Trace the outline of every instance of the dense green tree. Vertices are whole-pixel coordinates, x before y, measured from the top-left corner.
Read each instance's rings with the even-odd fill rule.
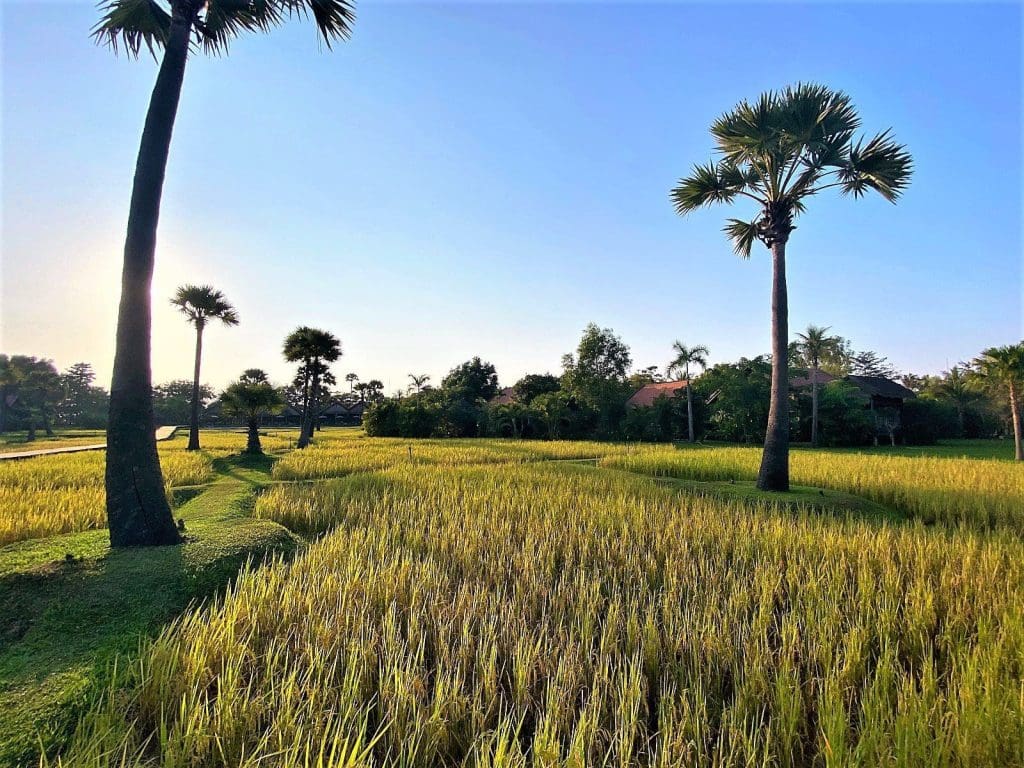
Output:
[[[984,384],[994,388],[1002,388],[1009,398],[1010,409],[1015,448],[1015,459],[1024,462],[1024,450],[1021,397],[1024,389],[1024,341],[1016,344],[985,349],[973,362],[974,376]]]
[[[631,392],[626,378],[632,362],[629,347],[609,328],[601,328],[592,323],[585,328],[575,354],[566,354],[563,358],[562,390],[577,402],[578,408],[577,415],[581,416],[588,410],[596,421],[596,436],[605,439],[616,436],[620,421],[625,413],[625,401]]]
[[[144,45],[155,57],[160,50],[164,51],[146,116],[137,159],[127,225],[107,435],[106,482],[108,524],[112,546],[172,545],[181,541],[165,493],[154,434],[151,367],[151,289],[161,197],[172,135],[189,52],[202,49],[215,54],[226,53],[232,39],[245,32],[265,32],[295,16],[312,16],[325,44],[348,37],[354,20],[353,0],[102,0],[102,17],[92,33],[97,41],[137,56]]]
[[[491,363],[482,361],[478,356],[473,358],[452,369],[442,381],[442,388],[455,395],[471,402],[481,399],[485,401],[489,400],[495,396],[498,390],[498,378],[495,368]]]
[[[96,376],[90,363],[81,362],[72,365],[60,375],[65,395],[57,407],[57,419],[64,425],[71,426],[99,428],[105,426],[110,395],[102,388],[94,385]]]
[[[304,378],[304,391],[306,395],[303,411],[302,425],[297,447],[301,449],[307,447],[312,437],[314,425],[314,419],[318,417],[321,393],[320,386],[326,372],[324,365],[335,361],[342,355],[341,342],[330,332],[301,325],[286,338],[283,349],[284,358],[290,362],[300,362],[305,367]]]
[[[514,385],[513,391],[516,401],[528,405],[537,397],[541,395],[559,391],[561,385],[558,377],[551,374],[526,374]]]
[[[811,445],[818,447],[819,389],[819,380],[822,363],[831,360],[835,360],[842,354],[841,339],[828,334],[829,328],[810,324],[806,330],[797,334],[798,339],[796,345],[801,364],[808,369],[811,382],[812,403]]]
[[[42,426],[48,436],[53,436],[53,413],[56,406],[64,398],[65,392],[60,375],[51,360],[29,358],[23,364],[18,385],[19,402],[27,418],[28,430],[27,441],[35,440],[37,426]]]
[[[179,286],[170,303],[177,308],[195,329],[196,335],[192,399],[189,423],[189,437],[187,450],[200,450],[199,423],[200,404],[199,395],[203,337],[204,330],[209,322],[216,320],[227,326],[233,326],[239,323],[237,312],[220,291],[208,285],[187,285]]]
[[[938,399],[950,403],[955,409],[957,417],[957,432],[956,437],[965,437],[965,431],[967,410],[980,398],[977,389],[971,386],[968,369],[957,366],[953,366],[950,370],[943,372],[942,377],[936,379],[928,388],[929,392],[934,394]]]
[[[898,373],[893,365],[889,362],[887,358],[871,350],[850,353],[847,360],[847,372],[852,375],[873,376],[894,379],[898,377]]]
[[[773,268],[771,349],[772,379],[768,422],[758,484],[761,490],[784,491],[789,487],[788,301],[785,269],[786,249],[797,216],[804,212],[808,198],[824,190],[835,187],[857,198],[872,189],[894,202],[909,182],[912,166],[911,156],[884,131],[868,141],[852,140],[861,123],[847,95],[819,85],[802,84],[777,92],[765,92],[755,103],[744,101],[715,121],[711,128],[721,159],[697,167],[672,190],[671,198],[680,216],[703,206],[745,198],[753,201],[759,210],[753,220],[730,219],[725,228],[738,255],[748,259],[757,239],[771,250]]]
[[[154,408],[155,423],[165,425],[179,425],[189,421],[194,394],[193,381],[181,379],[163,383],[154,387],[152,399]],[[215,393],[209,385],[202,384],[199,389],[198,402],[201,408],[205,408],[215,397]]]
[[[763,434],[768,422],[769,397],[771,389],[772,363],[762,355],[751,359],[741,358],[737,363],[723,363],[710,367],[694,384],[694,392],[706,405],[707,432],[711,438],[724,441],[750,443]],[[789,424],[789,412],[787,407],[787,428]]]
[[[262,416],[279,412],[285,403],[281,392],[269,384],[266,380],[256,381],[249,370],[239,380],[228,386],[220,397],[224,413],[244,419],[247,426],[247,442],[246,453],[258,455],[263,454],[259,433],[259,421]]]
[[[693,388],[690,373],[690,366],[698,367],[703,370],[707,365],[708,348],[702,344],[688,347],[677,339],[673,344],[673,358],[668,365],[667,370],[669,376],[681,373],[686,381],[687,418],[688,422],[688,441],[693,444],[696,440],[693,410]]]

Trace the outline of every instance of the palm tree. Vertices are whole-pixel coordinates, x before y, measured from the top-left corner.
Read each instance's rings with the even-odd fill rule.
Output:
[[[295,330],[286,338],[283,351],[285,359],[291,362],[301,362],[304,371],[303,394],[303,409],[302,426],[297,448],[306,448],[312,437],[314,422],[313,412],[316,408],[319,401],[321,377],[326,370],[326,363],[336,361],[342,354],[339,340],[332,334],[323,330],[302,326]]]
[[[360,380],[356,373],[352,372],[345,375],[345,381],[349,383],[350,387],[350,394],[354,392],[356,383]]]
[[[676,355],[669,365],[667,371],[670,377],[674,372],[682,372],[683,376],[686,381],[687,411],[688,421],[688,438],[690,443],[695,443],[695,432],[693,414],[692,385],[690,378],[690,365],[698,365],[702,370],[706,368],[709,351],[705,345],[699,345],[692,347],[688,347],[678,340],[673,343],[673,350]]]
[[[934,389],[936,394],[952,403],[957,411],[958,429],[958,436],[963,437],[965,429],[965,413],[969,405],[977,399],[977,394],[972,388],[967,369],[955,364],[949,371],[944,372],[943,377],[936,382]]]
[[[107,432],[106,487],[108,526],[112,546],[172,545],[181,541],[165,493],[155,439],[151,380],[151,289],[160,203],[170,144],[189,51],[201,48],[212,54],[225,54],[232,39],[244,32],[265,32],[293,17],[311,15],[326,46],[349,36],[354,20],[354,0],[102,0],[102,16],[92,35],[117,53],[122,46],[133,57],[145,46],[154,56],[162,49],[163,55],[146,116],[137,159],[127,227]]]
[[[208,321],[219,320],[226,326],[236,326],[239,322],[238,315],[232,305],[227,301],[222,292],[210,286],[185,285],[178,288],[171,302],[187,319],[196,329],[196,342],[193,383],[190,414],[190,426],[187,450],[200,450],[199,429],[200,377],[203,333]]]
[[[259,435],[259,420],[262,415],[279,412],[285,402],[280,392],[269,384],[265,378],[261,381],[250,375],[255,371],[263,373],[257,369],[249,369],[237,381],[228,386],[221,396],[221,401],[224,413],[246,419],[248,433],[246,453],[259,455],[263,453]]]
[[[418,376],[413,374],[408,374],[408,376],[411,380],[410,390],[414,390],[418,394],[422,391],[425,385],[429,382],[431,377],[425,373]]]
[[[724,229],[738,255],[749,259],[754,241],[759,240],[771,250],[773,267],[772,314],[772,381],[767,432],[757,484],[761,490],[783,491],[789,488],[788,347],[788,305],[785,266],[786,248],[796,216],[804,212],[807,198],[834,186],[856,198],[873,189],[893,203],[908,184],[912,168],[911,156],[884,131],[868,141],[852,139],[861,122],[847,95],[819,85],[799,84],[779,92],[766,92],[754,103],[743,101],[713,123],[711,130],[721,159],[694,168],[690,177],[682,178],[670,194],[676,210],[681,216],[708,204],[732,202],[741,197],[753,200],[759,210],[752,221],[729,219]]]
[[[1024,444],[1022,444],[1022,420],[1021,397],[1024,386],[1024,340],[1016,344],[986,349],[973,363],[975,373],[983,382],[999,387],[1006,387],[1009,397],[1014,435],[1016,460],[1024,462]]]
[[[814,447],[818,447],[819,405],[818,393],[821,363],[837,357],[842,353],[842,341],[840,337],[828,335],[829,327],[821,327],[810,324],[804,332],[797,333],[798,340],[796,346],[800,356],[809,369],[811,381],[812,401],[812,415],[811,442]]]

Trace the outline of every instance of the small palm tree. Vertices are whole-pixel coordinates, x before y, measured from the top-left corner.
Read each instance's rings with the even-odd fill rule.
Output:
[[[798,339],[796,346],[803,363],[808,367],[810,373],[812,396],[812,417],[811,442],[814,447],[818,447],[819,403],[818,393],[821,362],[836,358],[842,353],[842,338],[828,335],[829,327],[821,327],[810,324],[805,331],[797,334]]]
[[[761,490],[786,491],[789,486],[788,347],[788,303],[785,266],[786,246],[798,215],[804,212],[808,198],[833,187],[856,198],[873,189],[893,203],[908,184],[912,168],[911,156],[884,131],[867,142],[852,140],[861,123],[847,95],[820,85],[801,84],[778,92],[765,92],[754,104],[744,101],[715,121],[710,129],[722,158],[694,168],[691,176],[681,179],[670,195],[676,210],[682,216],[703,206],[745,198],[753,201],[759,211],[751,222],[730,218],[725,228],[737,254],[748,259],[756,239],[771,250],[773,266],[772,315],[772,382],[767,431],[757,485]]]
[[[667,371],[669,376],[681,371],[686,382],[687,411],[688,421],[688,438],[690,443],[695,443],[695,431],[693,414],[692,383],[690,379],[690,365],[699,366],[702,370],[706,368],[709,351],[707,347],[702,345],[688,347],[677,339],[673,344],[674,358],[669,365]]]
[[[166,496],[154,434],[151,367],[151,289],[161,197],[170,146],[188,55],[200,49],[212,54],[224,54],[234,38],[246,32],[266,32],[295,16],[312,17],[325,45],[349,37],[354,21],[354,0],[102,0],[102,16],[92,35],[117,53],[122,47],[136,57],[144,45],[155,57],[160,50],[164,51],[145,120],[134,176],[123,259],[122,281],[108,420],[105,488],[110,539],[113,547],[176,544],[181,541]]]
[[[355,386],[359,379],[358,375],[356,373],[352,372],[345,375],[345,381],[349,383],[350,389],[350,393],[353,393],[355,390]]]
[[[430,376],[426,374],[422,374],[418,376],[413,374],[408,374],[408,376],[411,380],[410,391],[415,391],[415,393],[419,394],[430,380]]]
[[[254,455],[263,455],[259,432],[259,421],[262,416],[278,412],[284,407],[284,399],[280,392],[266,381],[256,381],[249,375],[252,371],[246,371],[239,380],[231,384],[221,395],[222,408],[226,414],[242,418],[246,421],[248,434],[246,453]]]
[[[291,362],[301,362],[305,373],[302,427],[297,445],[299,449],[307,447],[312,437],[314,422],[314,411],[319,403],[321,375],[326,369],[326,363],[334,362],[342,355],[341,342],[332,334],[323,330],[302,326],[295,330],[286,338],[283,351],[285,359]]]
[[[963,437],[965,429],[965,413],[969,405],[977,399],[978,393],[972,388],[967,369],[955,364],[950,370],[945,372],[942,378],[937,381],[934,388],[935,393],[952,403],[957,411],[958,429],[958,436]]]
[[[185,285],[178,288],[171,302],[187,319],[196,329],[196,343],[190,417],[189,439],[187,450],[200,450],[199,429],[200,379],[203,333],[208,321],[217,320],[227,326],[236,326],[239,322],[237,312],[220,291],[208,286]]]
[[[1023,433],[1021,398],[1024,387],[1024,341],[1017,344],[986,349],[973,363],[975,374],[982,382],[1000,388],[1005,387],[1009,397],[1014,435],[1016,460],[1024,462],[1024,445],[1021,438]]]

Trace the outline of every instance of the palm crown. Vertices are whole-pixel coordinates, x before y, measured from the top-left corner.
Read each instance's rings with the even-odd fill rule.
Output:
[[[329,49],[335,40],[349,38],[355,19],[355,4],[350,0],[104,0],[100,5],[103,16],[92,32],[94,39],[111,47],[116,53],[122,45],[130,55],[136,56],[144,45],[152,55],[167,43],[173,17],[178,15],[187,19],[194,30],[196,46],[201,46],[207,53],[220,54],[227,52],[230,41],[245,32],[266,32],[291,18],[312,16],[323,41]]]
[[[185,285],[178,288],[171,302],[194,325],[198,328],[203,328],[209,319],[217,319],[227,326],[237,325],[239,320],[236,310],[226,299],[223,293],[210,286]]]
[[[985,380],[1011,383],[1024,384],[1024,341],[1017,344],[986,349],[974,362],[975,371]]]
[[[698,365],[702,368],[706,367],[707,363],[708,347],[701,345],[696,345],[692,347],[688,347],[678,340],[673,343],[674,358],[668,367],[668,372],[670,376],[673,371],[687,371],[690,365]]]
[[[334,335],[329,332],[314,328],[302,326],[291,333],[286,339],[283,352],[286,359],[291,362],[302,361],[307,362],[325,360],[329,362],[336,361],[341,355],[341,343]]]
[[[838,357],[842,351],[842,341],[837,337],[828,335],[829,327],[821,327],[810,324],[804,332],[797,333],[798,340],[797,348],[807,364],[814,368],[819,367],[822,361],[834,357]]]
[[[704,205],[733,202],[737,197],[748,197],[759,205],[759,214],[751,222],[731,218],[724,229],[739,256],[749,257],[755,238],[771,248],[772,242],[785,242],[793,228],[793,218],[804,210],[804,199],[828,188],[839,187],[843,193],[859,197],[871,188],[893,203],[909,183],[913,163],[908,152],[892,139],[888,130],[867,141],[853,138],[861,123],[847,95],[816,84],[799,84],[779,92],[765,92],[754,104],[745,100],[715,121],[711,129],[721,159],[695,166],[691,175],[680,180],[670,194],[676,210],[682,216]]]

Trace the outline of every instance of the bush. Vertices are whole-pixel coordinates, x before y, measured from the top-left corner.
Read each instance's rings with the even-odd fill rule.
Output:
[[[929,398],[921,397],[904,401],[901,434],[904,443],[911,445],[933,445],[940,439],[957,435],[959,431],[957,415],[955,407]]]

